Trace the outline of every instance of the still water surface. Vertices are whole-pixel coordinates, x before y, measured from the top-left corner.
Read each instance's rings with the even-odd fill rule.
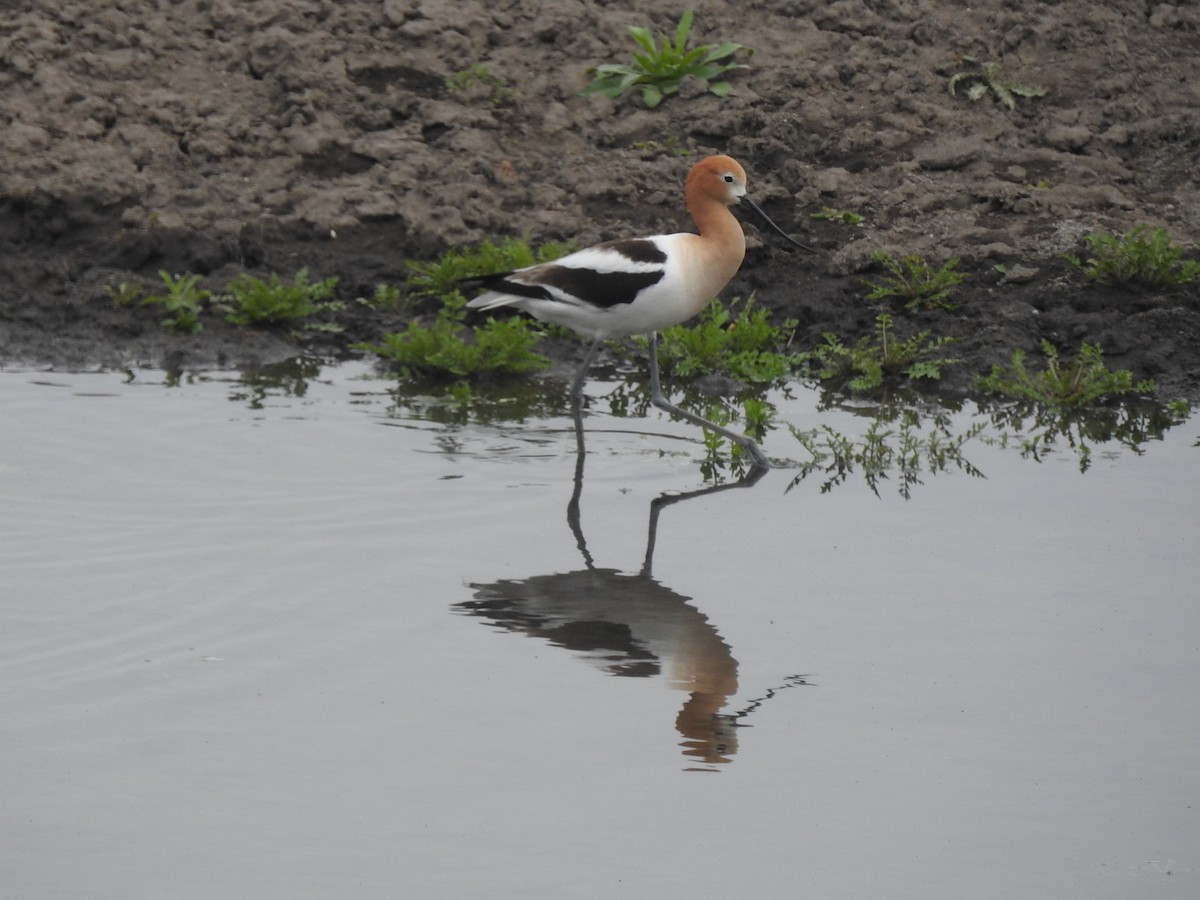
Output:
[[[1200,895],[1200,519],[1195,419],[1142,446],[1097,445],[1086,474],[1066,446],[1029,461],[1014,447],[974,439],[963,449],[985,478],[958,469],[923,478],[903,500],[892,477],[874,494],[857,474],[829,490],[785,467],[751,483],[706,490],[694,428],[658,417],[621,419],[597,407],[585,420],[588,453],[579,464],[571,419],[553,414],[486,423],[403,402],[362,368],[343,365],[279,391],[220,373],[169,386],[161,374],[0,374],[0,797],[0,876],[6,898],[646,897],[1189,898]],[[860,434],[866,423],[851,411],[819,411],[816,395],[797,386],[777,400],[781,421]],[[805,450],[783,427],[767,438],[769,455],[803,460]],[[959,432],[971,423],[965,411],[949,418]]]

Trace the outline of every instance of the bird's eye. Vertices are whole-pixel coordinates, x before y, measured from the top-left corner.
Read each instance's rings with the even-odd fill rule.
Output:
[[[727,173],[722,177],[726,183],[734,183],[735,180],[732,174]]]

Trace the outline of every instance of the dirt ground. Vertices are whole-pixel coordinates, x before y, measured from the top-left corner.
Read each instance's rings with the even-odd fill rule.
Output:
[[[724,297],[749,294],[800,324],[795,345],[811,349],[827,331],[849,340],[869,330],[875,313],[861,299],[876,249],[943,262],[955,256],[971,277],[960,290],[961,308],[906,317],[899,329],[960,337],[955,353],[966,360],[944,383],[955,391],[1019,347],[1034,351],[1046,337],[1071,354],[1085,341],[1100,343],[1111,367],[1158,379],[1161,396],[1200,398],[1200,285],[1158,294],[1089,285],[1060,256],[1085,251],[1084,234],[1122,232],[1141,222],[1164,227],[1182,244],[1200,240],[1200,8],[1194,3],[1010,0],[969,8],[953,0],[750,0],[738,3],[694,1],[693,43],[741,42],[754,50],[724,99],[693,83],[652,111],[636,100],[579,95],[595,64],[629,61],[631,24],[670,32],[685,6],[573,0],[111,0],[105,4],[6,2],[0,43],[0,364],[87,368],[145,364],[175,368],[252,365],[307,352],[335,354],[400,326],[400,314],[355,308],[339,337],[238,328],[212,312],[198,335],[175,335],[160,327],[156,309],[114,306],[104,289],[125,280],[155,285],[159,269],[201,274],[212,291],[243,271],[339,277],[339,298],[370,296],[377,282],[403,283],[408,259],[427,259],[453,245],[510,235],[581,242],[690,228],[679,191],[689,163],[710,152],[730,153],[750,172],[750,192],[785,229],[820,250],[814,257],[791,251],[750,223],[747,261]],[[965,55],[998,63],[1005,78],[1048,91],[1010,111],[990,97],[975,102],[947,90]],[[448,91],[446,77],[480,63],[506,87]],[[812,218],[826,206],[864,215],[857,227]]]

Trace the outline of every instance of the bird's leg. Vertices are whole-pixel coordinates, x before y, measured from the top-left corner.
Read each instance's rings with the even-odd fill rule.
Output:
[[[765,469],[770,467],[769,461],[757,443],[748,437],[731,431],[697,415],[688,412],[670,403],[662,393],[657,354],[657,333],[653,332],[648,335],[649,362],[651,385],[651,403],[655,406],[703,428],[721,435],[742,448],[749,458],[754,467]]]
[[[578,409],[581,405],[583,394],[583,387],[587,373],[597,355],[602,339],[597,337],[590,346],[579,369],[570,391],[570,398],[574,407]]]

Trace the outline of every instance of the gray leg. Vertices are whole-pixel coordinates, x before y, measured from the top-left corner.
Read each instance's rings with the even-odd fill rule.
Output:
[[[705,429],[721,435],[741,447],[755,467],[765,469],[770,467],[769,461],[759,446],[747,436],[735,433],[701,417],[685,411],[667,401],[661,389],[657,352],[657,333],[649,333],[648,338],[650,378],[651,382],[651,403],[655,406]]]
[[[587,372],[592,364],[601,344],[601,338],[596,338],[589,348],[574,380],[569,395],[573,405],[577,408],[581,405],[583,393],[583,385],[586,379]]]

